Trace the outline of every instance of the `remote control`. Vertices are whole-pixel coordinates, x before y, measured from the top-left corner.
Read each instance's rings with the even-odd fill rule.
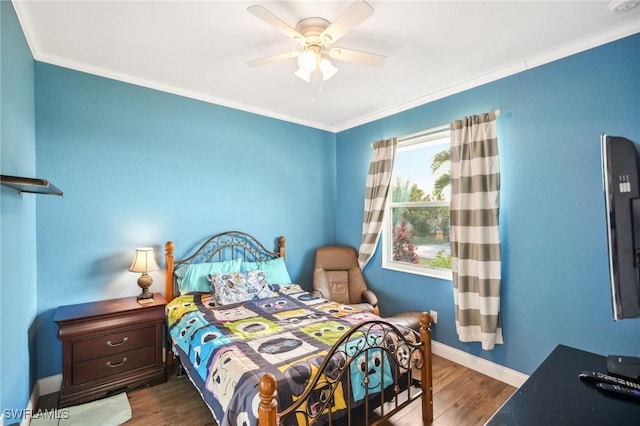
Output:
[[[640,399],[640,390],[632,389],[624,386],[606,383],[597,383],[596,385],[598,389],[604,392],[622,396],[636,398]]]
[[[614,385],[624,386],[635,390],[640,391],[640,383],[635,382],[627,380],[617,377],[598,372],[592,371],[584,371],[579,374],[579,378],[584,381],[596,384],[604,383]]]

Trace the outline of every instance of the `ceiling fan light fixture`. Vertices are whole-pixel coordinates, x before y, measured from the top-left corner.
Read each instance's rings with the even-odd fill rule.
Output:
[[[311,81],[311,72],[303,69],[301,68],[298,69],[298,70],[293,73],[299,78],[308,83],[312,82]]]
[[[315,70],[317,66],[317,61],[315,52],[311,50],[307,50],[303,52],[298,56],[298,65],[300,69],[305,71],[309,73]]]
[[[323,81],[327,81],[328,80],[334,75],[335,75],[338,70],[338,68],[333,65],[327,58],[323,58],[320,62],[318,66],[322,74],[323,80]]]

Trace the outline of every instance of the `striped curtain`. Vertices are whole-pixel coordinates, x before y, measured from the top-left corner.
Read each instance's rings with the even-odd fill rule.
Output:
[[[499,204],[500,170],[495,113],[491,112],[451,122],[451,134],[451,228],[450,237],[452,256],[453,287],[456,327],[461,342],[481,342],[483,350],[492,350],[495,344],[503,344],[500,316],[501,251],[498,220]]]
[[[366,182],[362,233],[362,237],[358,259],[360,268],[363,269],[372,256],[376,248],[379,238],[383,220],[385,206],[390,184],[393,165],[397,143],[397,138],[378,141],[372,144],[374,151],[372,157]]]

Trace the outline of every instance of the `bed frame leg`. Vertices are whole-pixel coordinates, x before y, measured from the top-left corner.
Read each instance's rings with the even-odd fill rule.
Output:
[[[424,361],[421,370],[421,377],[423,393],[422,394],[422,416],[424,424],[430,424],[433,420],[433,395],[432,374],[431,331],[430,327],[431,323],[431,318],[429,314],[425,312],[421,313],[420,326],[420,337],[422,344],[423,357]]]
[[[259,426],[277,426],[277,402],[276,398],[277,394],[277,385],[275,377],[269,373],[265,373],[260,380],[259,391],[260,402],[258,410],[259,416]]]
[[[178,361],[178,363],[176,371],[176,377],[180,377],[184,375],[185,375],[184,367],[182,363],[183,362]]]

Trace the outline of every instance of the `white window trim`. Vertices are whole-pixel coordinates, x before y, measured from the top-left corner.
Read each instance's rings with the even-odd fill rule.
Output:
[[[390,201],[391,191],[390,191],[387,200],[383,222],[382,255],[382,268],[402,272],[446,280],[453,281],[453,272],[450,270],[413,265],[405,262],[399,262],[390,260],[389,245],[387,239],[393,234],[392,227],[393,226],[390,213],[391,205]],[[404,148],[426,142],[437,140],[442,138],[442,134],[450,129],[450,125],[444,125],[433,128],[406,135],[398,138],[398,147]],[[450,202],[431,202],[426,204],[422,207],[435,206],[450,206]],[[414,207],[420,207],[416,202],[409,204]],[[402,207],[402,203],[395,203],[395,207]]]

